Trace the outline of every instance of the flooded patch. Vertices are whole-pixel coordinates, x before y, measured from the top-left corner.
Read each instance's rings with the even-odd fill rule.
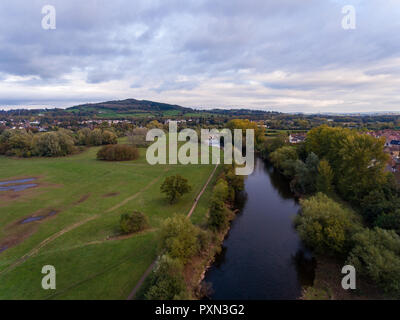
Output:
[[[45,218],[44,216],[39,216],[37,217],[30,217],[21,221],[20,224],[24,224],[36,221],[41,220]]]
[[[5,185],[12,184],[25,183],[30,182],[36,180],[36,178],[30,178],[26,179],[14,180],[8,181],[4,181],[0,182],[0,186]]]
[[[51,211],[45,215],[35,216],[31,216],[20,221],[17,223],[20,225],[31,223],[37,221],[44,220],[42,219],[48,218],[54,216],[59,212],[55,210],[53,210]]]
[[[2,246],[4,247],[0,247],[0,253],[1,253],[7,249],[9,247],[6,246]]]

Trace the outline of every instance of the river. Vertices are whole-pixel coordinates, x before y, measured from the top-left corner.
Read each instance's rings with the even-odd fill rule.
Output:
[[[255,171],[245,179],[245,189],[239,202],[240,211],[232,223],[229,233],[224,241],[222,251],[205,275],[205,281],[212,285],[213,292],[209,298],[216,300],[227,299],[279,300],[296,299],[301,296],[302,286],[311,285],[314,279],[315,261],[309,251],[305,249],[293,225],[293,219],[299,210],[299,204],[291,192],[288,181],[272,167],[257,157],[255,164]]]

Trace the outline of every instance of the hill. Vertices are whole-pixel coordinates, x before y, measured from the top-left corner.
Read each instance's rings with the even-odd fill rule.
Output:
[[[85,104],[68,108],[66,111],[76,113],[95,114],[101,117],[111,117],[119,115],[138,117],[139,116],[164,115],[175,115],[193,112],[193,109],[182,107],[178,105],[174,105],[163,103],[144,100],[127,99],[125,100],[111,101],[96,103]]]

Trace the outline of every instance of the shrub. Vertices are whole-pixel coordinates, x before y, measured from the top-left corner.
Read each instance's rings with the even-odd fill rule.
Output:
[[[177,202],[185,193],[189,193],[191,191],[191,187],[188,183],[188,182],[189,181],[178,174],[174,176],[167,177],[161,186],[161,192],[166,194],[167,199],[170,204]]]
[[[148,227],[148,221],[146,217],[143,213],[134,211],[136,212],[134,212],[130,214],[126,213],[121,215],[120,224],[121,230],[125,233],[135,233],[143,230]]]
[[[113,144],[117,144],[117,135],[113,132],[108,130],[104,130],[102,134],[102,144],[105,145]]]
[[[368,276],[387,292],[394,294],[400,298],[400,237],[393,231],[383,230],[379,228],[373,229],[365,229],[359,233],[355,234],[353,238],[355,245],[350,254],[346,263],[355,267],[357,271],[364,275]]]
[[[215,231],[219,231],[225,228],[228,222],[228,217],[226,213],[224,202],[220,200],[214,199],[211,203],[210,213],[208,221],[209,228]]]
[[[301,201],[302,213],[296,217],[295,223],[300,236],[306,244],[315,249],[316,252],[323,253],[344,253],[348,247],[350,242],[352,233],[358,224],[356,220],[355,214],[351,211],[342,207],[341,205],[322,193],[318,193],[317,195],[311,198]]]
[[[166,219],[161,229],[160,236],[160,245],[162,250],[163,250],[174,259],[179,259],[184,265],[192,257],[199,252],[199,244],[197,240],[198,228],[193,225],[189,219],[182,215],[174,215],[173,217]]]
[[[163,255],[160,260],[157,266],[150,277],[150,286],[145,296],[149,300],[179,300],[188,299],[189,295],[183,276],[183,265],[181,261],[172,258],[167,255]]]
[[[138,149],[132,146],[124,145],[108,145],[103,147],[98,151],[97,156],[98,159],[108,161],[125,161],[134,160],[138,159],[139,155],[139,153]]]

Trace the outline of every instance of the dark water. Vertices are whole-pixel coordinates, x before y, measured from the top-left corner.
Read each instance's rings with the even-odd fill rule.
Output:
[[[21,221],[20,224],[24,224],[32,222],[41,220],[45,218],[44,216],[38,216],[36,217],[30,217]]]
[[[36,184],[24,184],[22,183],[30,182],[36,180],[36,178],[29,178],[27,179],[13,180],[0,182],[0,191],[12,191],[10,190],[17,191],[22,191],[26,189],[35,187],[38,185]]]
[[[293,226],[292,222],[299,209],[299,205],[290,191],[288,182],[270,166],[266,164],[260,159],[256,159],[256,166],[253,174],[248,177],[245,182],[245,192],[242,196],[241,211],[233,222],[228,236],[224,241],[222,253],[217,257],[216,261],[206,274],[205,281],[211,283],[213,290],[212,299],[252,299],[256,300],[289,299],[296,299],[300,297],[302,285],[312,285],[314,277],[315,262],[310,253],[303,246]]]
[[[57,214],[57,211],[51,211],[45,216],[40,216],[30,217],[25,219],[20,222],[20,224],[25,224],[30,223],[32,222],[41,220],[48,217],[53,216]]]

